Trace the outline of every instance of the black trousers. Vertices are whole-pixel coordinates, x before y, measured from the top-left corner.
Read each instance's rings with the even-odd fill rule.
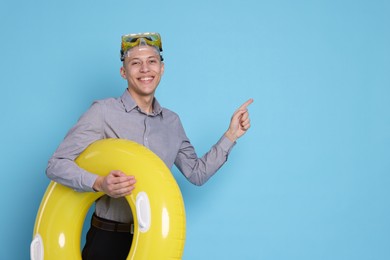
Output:
[[[108,231],[97,228],[91,225],[86,237],[86,243],[83,249],[82,254],[82,260],[126,260],[130,250],[133,236],[130,232],[122,232]]]

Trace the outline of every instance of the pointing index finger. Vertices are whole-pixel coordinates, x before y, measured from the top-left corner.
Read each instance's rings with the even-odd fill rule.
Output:
[[[238,110],[247,109],[248,106],[252,103],[253,103],[254,100],[252,98],[248,100],[246,102],[240,106]]]

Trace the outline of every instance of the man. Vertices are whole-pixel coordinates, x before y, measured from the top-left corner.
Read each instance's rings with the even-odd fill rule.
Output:
[[[100,191],[106,194],[97,201],[95,210],[87,236],[87,241],[82,253],[83,259],[126,259],[130,249],[132,238],[130,231],[130,225],[133,221],[132,213],[128,204],[124,197],[132,192],[136,184],[135,178],[127,175],[119,170],[112,171],[106,176],[100,176],[86,171],[77,166],[74,161],[81,152],[94,141],[105,138],[119,138],[132,140],[145,146],[158,155],[170,169],[175,164],[188,180],[196,185],[202,185],[224,164],[230,151],[237,139],[246,133],[250,126],[249,114],[246,107],[253,102],[252,98],[243,104],[233,115],[228,129],[221,138],[203,157],[199,158],[187,137],[177,114],[160,106],[154,94],[164,72],[164,68],[161,39],[158,33],[129,34],[122,37],[121,58],[123,65],[120,69],[121,76],[127,80],[127,88],[121,97],[115,99],[111,98],[94,102],[88,111],[81,117],[77,123],[68,133],[49,161],[46,173],[52,180],[72,188],[80,192],[93,192]]]

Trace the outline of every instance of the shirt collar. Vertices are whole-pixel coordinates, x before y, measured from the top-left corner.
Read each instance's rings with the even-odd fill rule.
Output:
[[[136,103],[130,94],[126,89],[121,97],[121,101],[124,107],[126,112],[130,112],[131,110],[136,109],[142,113],[145,113],[141,111]],[[151,115],[154,116],[161,115],[162,117],[163,113],[162,114],[163,109],[155,97],[153,100],[153,110]]]

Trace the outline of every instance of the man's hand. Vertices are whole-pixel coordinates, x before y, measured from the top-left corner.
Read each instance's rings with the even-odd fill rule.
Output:
[[[225,136],[231,140],[233,142],[234,142],[239,138],[246,133],[246,132],[250,127],[250,122],[249,113],[247,108],[253,101],[253,99],[250,99],[247,101],[236,110],[231,119],[230,126],[229,124],[229,129],[226,131]]]
[[[128,176],[124,173],[118,170],[110,172],[107,176],[99,176],[94,183],[93,188],[96,191],[100,191],[105,193],[109,196],[115,198],[123,197],[130,194],[135,187],[134,185],[136,181],[134,176]]]

